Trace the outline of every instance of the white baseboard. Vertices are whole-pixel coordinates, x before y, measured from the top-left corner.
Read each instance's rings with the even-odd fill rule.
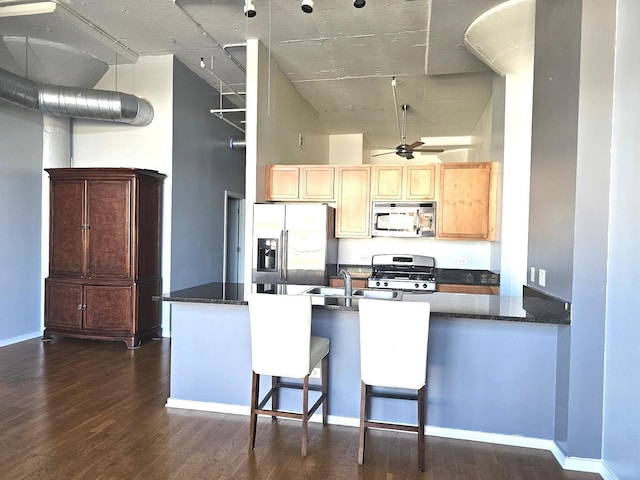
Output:
[[[466,440],[496,444],[537,449],[546,450],[550,450],[555,443],[551,440],[513,435],[500,434],[454,429],[430,426],[426,426],[425,431],[426,435],[462,440]]]
[[[249,406],[242,406],[218,403],[210,402],[194,401],[177,399],[169,397],[165,405],[168,408],[173,408],[221,413],[235,414],[248,416],[250,412]]]
[[[428,426],[424,429],[426,435],[453,439],[475,441],[503,445],[537,449],[550,451],[554,456],[563,469],[600,474],[604,480],[619,480],[604,464],[601,459],[593,459],[570,457],[566,457],[554,441],[550,440],[512,435],[489,433]],[[165,406],[169,408],[174,408],[243,415],[248,416],[250,412],[249,406],[242,406],[208,402],[192,401],[169,398]],[[355,427],[359,427],[359,418],[343,417],[328,415],[328,424]],[[322,419],[321,414],[314,414],[310,421],[320,423]]]
[[[10,345],[42,336],[42,331],[40,330],[35,332],[34,332],[16,337],[10,338],[8,339],[0,340],[0,347],[2,347]]]
[[[618,477],[611,471],[603,460],[599,459],[594,459],[574,457],[567,457],[558,446],[554,443],[551,451],[556,459],[563,469],[568,470],[593,473],[596,473],[602,476],[603,480],[618,480]]]
[[[210,402],[194,401],[176,399],[169,397],[164,407],[171,408],[206,411],[211,412],[242,415],[249,416],[251,407]],[[328,424],[359,427],[359,419],[357,418],[332,416],[328,415]],[[322,415],[316,413],[311,417],[310,422],[317,423],[322,423]]]
[[[602,462],[602,467],[600,472],[598,472],[603,478],[603,480],[618,480],[618,478],[609,468],[605,461]]]

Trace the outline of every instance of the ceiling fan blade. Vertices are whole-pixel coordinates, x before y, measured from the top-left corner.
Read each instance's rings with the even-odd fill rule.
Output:
[[[414,152],[433,153],[440,153],[444,152],[444,149],[442,148],[414,148],[416,149],[411,149],[413,153]]]
[[[390,151],[388,152],[382,153],[371,155],[371,157],[376,157],[380,156],[385,155],[396,153],[395,150],[394,151]]]
[[[412,150],[424,144],[425,143],[420,141],[416,141],[411,144],[406,146],[407,151],[408,150]]]

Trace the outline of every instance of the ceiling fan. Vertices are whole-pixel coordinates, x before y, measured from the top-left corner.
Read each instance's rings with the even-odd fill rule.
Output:
[[[373,155],[373,157],[385,155],[393,153],[406,159],[414,159],[413,152],[434,153],[440,153],[445,150],[441,148],[418,148],[425,143],[417,140],[411,144],[406,144],[406,135],[407,113],[410,105],[406,104],[401,105],[403,116],[402,127],[401,129],[397,102],[396,85],[396,78],[392,76],[392,86],[396,118],[400,140],[401,143],[396,147],[381,147],[393,151]]]

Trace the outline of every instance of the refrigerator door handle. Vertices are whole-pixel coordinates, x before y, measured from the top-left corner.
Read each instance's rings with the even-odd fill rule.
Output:
[[[278,270],[279,280],[282,282],[284,278],[284,273],[283,275],[284,267],[284,254],[285,250],[284,243],[284,230],[281,230],[279,236],[278,253],[277,251],[278,257],[278,267],[277,265]]]
[[[287,279],[288,265],[288,231],[287,229],[284,233],[283,256],[283,279],[286,283]]]

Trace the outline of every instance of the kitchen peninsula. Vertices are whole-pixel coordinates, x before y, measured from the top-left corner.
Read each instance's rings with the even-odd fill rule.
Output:
[[[546,298],[525,287],[524,297],[508,297],[447,293],[405,294],[401,301],[428,301],[432,304],[428,361],[427,432],[432,434],[493,440],[516,445],[538,445],[546,449],[553,436],[557,341],[560,328],[569,328],[569,305]],[[213,283],[162,295],[157,299],[171,304],[171,384],[167,407],[213,411],[248,415],[251,375],[249,316],[242,285]],[[348,308],[337,299],[327,299],[327,304],[313,306],[312,333],[330,338],[331,344],[329,382],[329,423],[345,425],[358,425],[360,385],[357,299]],[[410,402],[392,402],[382,399],[374,407],[374,412],[380,419],[413,422],[415,413]],[[282,407],[296,408],[299,401],[294,395],[282,399]]]

